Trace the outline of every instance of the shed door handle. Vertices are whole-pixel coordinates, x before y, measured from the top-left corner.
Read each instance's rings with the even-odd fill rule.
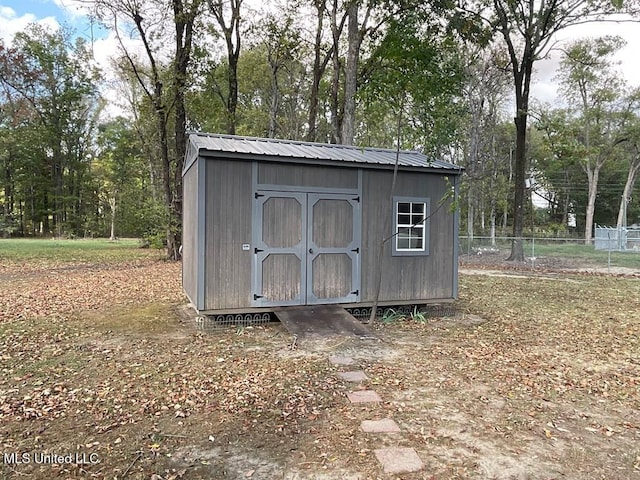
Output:
[[[312,248],[309,248],[309,254],[313,254],[314,253]]]

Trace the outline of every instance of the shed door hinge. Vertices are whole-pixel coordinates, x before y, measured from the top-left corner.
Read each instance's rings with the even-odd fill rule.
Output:
[[[264,197],[265,196],[264,194],[260,194],[257,192],[256,191],[254,195],[256,200],[257,199],[260,197]]]
[[[353,200],[357,202],[360,202],[360,198],[359,196],[352,199]]]
[[[356,291],[350,292],[350,294],[355,295],[357,295],[355,296],[359,295],[359,290],[354,290]]]
[[[260,299],[260,298],[264,298],[264,296],[259,295],[255,294],[253,295],[254,301]]]
[[[351,251],[357,253],[357,254],[361,253],[358,251],[361,249],[357,248],[354,248],[356,249],[352,249]]]

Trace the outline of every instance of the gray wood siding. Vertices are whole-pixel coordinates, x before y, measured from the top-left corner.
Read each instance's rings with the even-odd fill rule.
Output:
[[[267,246],[277,248],[289,248],[294,247],[302,241],[303,233],[302,228],[302,205],[294,198],[282,198],[274,197],[268,199],[263,206],[262,236],[263,240]]]
[[[377,275],[380,267],[383,271],[381,287],[380,301],[448,299],[454,296],[453,262],[454,218],[447,205],[439,208],[440,202],[448,188],[444,175],[399,172],[394,194],[400,196],[427,197],[431,198],[430,239],[430,254],[426,256],[391,256],[391,239],[385,245],[383,258],[379,259],[381,239],[389,237],[393,232],[392,207],[390,197],[392,173],[365,169],[363,176],[362,233],[362,302],[373,301]]]
[[[319,299],[329,299],[346,297],[350,293],[352,281],[352,271],[353,267],[351,259],[347,254],[339,253],[321,253],[314,258],[312,262],[312,293]]]
[[[313,220],[312,229],[312,241],[319,247],[335,248],[348,247],[353,239],[353,207],[347,200],[341,200],[321,199],[316,204],[311,207],[313,209],[312,216]]]
[[[207,160],[206,177],[205,282],[205,303],[204,310],[211,310],[241,307],[249,307],[251,303],[251,277],[252,251],[242,251],[242,244],[251,244],[252,196],[251,162],[223,160]]]
[[[183,181],[183,233],[182,244],[183,248],[182,257],[182,276],[183,288],[187,296],[196,307],[198,302],[197,293],[198,260],[197,241],[198,225],[197,227],[198,217],[197,203],[198,195],[198,170],[196,164],[189,169],[184,176]]]
[[[341,189],[349,188],[354,189],[358,189],[358,170],[354,168],[345,168],[325,166],[294,165],[290,164],[269,163],[258,163],[258,183],[261,185],[284,185],[302,187],[336,188]]]
[[[295,254],[270,254],[264,259],[262,267],[262,294],[268,301],[277,302],[288,302],[300,297],[302,285],[301,278],[301,261]]]

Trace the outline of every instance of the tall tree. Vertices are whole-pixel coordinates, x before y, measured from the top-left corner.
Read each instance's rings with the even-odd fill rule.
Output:
[[[584,148],[580,164],[588,178],[588,196],[585,219],[585,244],[591,244],[593,232],[593,223],[600,171],[606,162],[612,160],[612,154],[617,145],[624,140],[622,129],[626,118],[625,106],[621,99],[624,97],[623,82],[614,71],[611,56],[625,44],[620,37],[602,37],[604,38],[579,40],[569,45],[564,53],[560,68],[561,89],[567,99],[575,106],[571,108],[580,119],[581,127],[580,142]]]
[[[281,80],[286,71],[294,69],[300,59],[302,47],[302,40],[299,30],[294,27],[294,12],[285,11],[277,18],[272,14],[268,15],[258,26],[259,38],[266,51],[267,61],[270,73],[269,121],[266,137],[275,138],[279,129],[278,121],[281,105],[282,89]]]
[[[391,147],[396,143],[398,113],[403,110],[403,148],[414,148],[418,144],[428,155],[438,155],[454,142],[459,129],[463,110],[460,94],[464,76],[458,52],[459,45],[452,36],[445,32],[433,22],[433,27],[424,27],[424,18],[407,14],[406,18],[390,19],[385,32],[373,44],[369,56],[363,61],[360,76],[359,100],[362,105],[361,113],[365,127],[356,132],[356,140],[361,144]]]
[[[172,0],[173,14],[173,22],[175,30],[175,50],[173,60],[173,84],[172,94],[175,107],[174,116],[175,165],[173,169],[173,193],[169,207],[170,209],[168,236],[168,251],[170,258],[178,259],[182,233],[182,173],[186,151],[187,135],[186,137],[187,121],[185,95],[187,87],[188,71],[191,64],[194,39],[194,31],[204,0]]]
[[[621,198],[616,225],[619,227],[627,226],[627,212],[636,180],[640,172],[640,117],[637,115],[640,110],[640,89],[636,88],[626,98],[628,120],[625,124],[622,136],[624,140],[624,158],[627,169],[627,175]]]
[[[316,13],[316,22],[314,39],[313,44],[313,55],[312,78],[311,87],[309,95],[308,128],[305,140],[313,142],[317,140],[317,127],[319,103],[320,85],[328,64],[333,57],[334,42],[330,47],[325,46],[323,39],[324,33],[324,22],[327,11],[326,4],[326,0],[312,0]],[[342,18],[340,30],[344,24],[344,17]]]
[[[155,240],[155,225],[162,220],[163,202],[155,200],[152,193],[153,187],[148,172],[145,151],[130,119],[119,117],[116,119],[100,125],[97,140],[97,151],[92,166],[98,196],[103,204],[101,209],[108,215],[104,220],[107,233],[113,238],[120,236],[136,236]]]
[[[600,0],[587,1],[581,0],[460,0],[459,5],[460,10],[483,23],[490,29],[500,34],[508,51],[515,95],[515,115],[514,120],[516,127],[515,170],[515,183],[513,207],[513,240],[510,261],[524,261],[523,237],[527,160],[526,152],[530,89],[534,63],[547,54],[555,34],[573,25],[597,21],[619,12],[620,1]],[[625,2],[625,10],[631,11],[637,10],[636,1]]]
[[[578,165],[582,155],[581,148],[576,139],[579,129],[575,120],[566,109],[553,109],[549,106],[541,112],[536,122],[536,129],[542,132],[548,152],[540,155],[537,164],[541,171],[545,189],[549,195],[551,213],[554,220],[564,226],[568,225],[570,212],[575,214],[579,203],[575,195],[576,189],[582,182],[583,173]]]
[[[371,2],[367,2],[364,6],[364,13],[360,20],[360,1],[353,0],[348,3],[346,10],[348,18],[347,27],[347,53],[345,65],[344,96],[344,104],[340,137],[343,144],[349,145],[353,144],[356,126],[356,98],[358,78],[358,68],[362,43],[369,30],[369,19],[374,6]]]
[[[227,82],[228,88],[225,103],[227,118],[227,133],[231,134],[235,134],[236,128],[236,112],[238,101],[238,65],[241,49],[241,43],[242,37],[240,27],[241,29],[242,18],[241,11],[243,0],[208,0],[209,9],[215,20],[220,30],[225,42],[228,66],[227,73]]]
[[[31,25],[23,32],[17,34],[12,49],[0,48],[0,78],[6,100],[14,104],[13,113],[22,117],[26,121],[24,133],[28,132],[38,139],[36,143],[28,148],[32,153],[21,162],[20,168],[25,174],[25,196],[32,195],[32,232],[38,230],[46,233],[82,235],[89,206],[86,191],[91,153],[91,142],[100,104],[95,86],[98,77],[85,44],[80,40],[73,41],[69,30],[52,31],[42,26]],[[21,111],[22,107],[31,113],[28,120]],[[15,149],[10,149],[9,154],[13,157]]]
[[[468,45],[464,57],[466,59],[464,92],[467,111],[465,154],[465,176],[467,183],[465,191],[467,210],[467,235],[470,241],[473,241],[476,217],[480,214],[482,228],[484,229],[485,207],[489,210],[490,233],[493,241],[495,240],[498,194],[497,184],[502,156],[498,154],[497,137],[498,126],[501,122],[500,113],[504,104],[509,83],[508,72],[505,67],[509,64],[504,52],[492,45],[485,47],[478,45]]]
[[[138,0],[87,0],[92,4],[97,18],[114,31],[119,41],[124,61],[119,64],[126,68],[137,81],[152,109],[155,116],[158,151],[161,159],[163,186],[167,214],[166,219],[166,245],[169,258],[178,260],[181,235],[181,179],[184,154],[186,147],[186,115],[184,94],[191,57],[194,29],[201,10],[202,0],[156,0],[152,1]],[[130,43],[126,42],[122,29],[132,26],[136,38],[142,45],[144,60],[139,59]],[[168,47],[166,30],[172,26],[174,47]],[[172,118],[174,122],[173,139],[169,138]],[[167,20],[166,11],[173,13]]]

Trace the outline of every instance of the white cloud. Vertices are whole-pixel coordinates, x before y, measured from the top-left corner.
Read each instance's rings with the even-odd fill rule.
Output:
[[[72,19],[78,19],[89,15],[90,10],[86,4],[81,1],[77,0],[53,0],[53,2],[58,8]]]
[[[617,69],[622,77],[632,87],[640,86],[640,64],[637,60],[637,56],[640,49],[640,30],[637,23],[623,22],[619,23],[607,22],[591,23],[575,26],[562,31],[556,38],[556,47],[564,47],[571,41],[583,38],[593,38],[605,36],[619,35],[627,41],[627,45],[618,52],[613,59],[619,62]],[[536,62],[534,81],[532,85],[532,96],[540,101],[553,104],[559,102],[556,76],[562,53],[556,48],[549,53],[547,58]]]
[[[93,51],[94,59],[96,63],[102,71],[104,80],[101,86],[102,95],[107,101],[106,109],[103,113],[106,118],[114,118],[118,116],[129,116],[129,103],[130,99],[127,98],[130,92],[125,92],[126,88],[114,70],[114,66],[113,62],[123,54],[120,42],[113,31],[109,31],[106,37],[94,41],[93,46]],[[144,51],[142,43],[138,40],[123,36],[121,38],[128,53],[133,56],[145,59]]]
[[[32,14],[25,14],[19,17],[13,9],[9,7],[2,6],[0,9],[0,37],[7,45],[11,45],[13,39],[16,33],[24,30],[30,23],[37,23],[57,30],[60,26],[57,20],[51,16],[38,19]]]

